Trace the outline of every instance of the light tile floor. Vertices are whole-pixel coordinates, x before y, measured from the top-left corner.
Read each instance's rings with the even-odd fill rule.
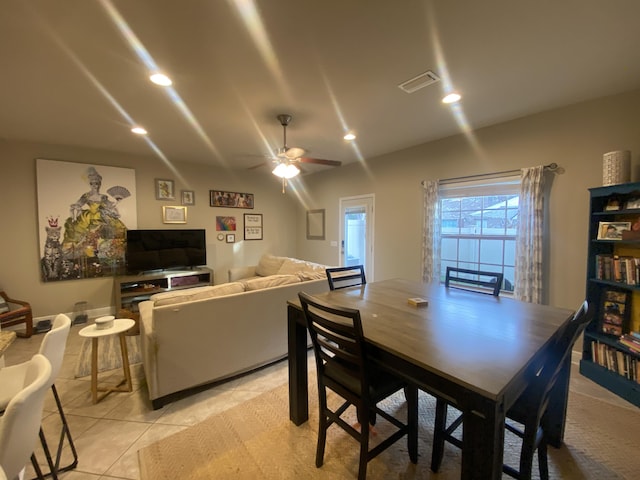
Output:
[[[77,335],[82,326],[72,326],[67,345],[63,365],[56,384],[79,456],[78,466],[72,471],[60,474],[59,478],[67,480],[120,479],[139,479],[137,451],[143,447],[201,421],[207,417],[235,406],[287,382],[287,362],[282,361],[261,370],[169,404],[159,410],[153,410],[148,397],[141,364],[131,365],[134,388],[132,393],[112,393],[94,406],[91,401],[89,376],[76,379],[74,375],[83,339]],[[637,412],[635,407],[580,375],[577,370],[579,354],[574,351],[571,387],[583,394],[590,395]],[[5,353],[5,363],[9,365],[28,360],[38,349],[44,335],[40,334],[27,339],[18,338]],[[49,393],[45,406],[43,425],[48,438],[52,441],[58,435],[60,424],[52,393]],[[100,374],[99,381],[117,383],[122,377],[122,369]],[[68,464],[71,458],[69,448],[64,451],[62,465]],[[25,478],[32,478],[35,474],[29,464]],[[41,464],[45,463],[44,456],[39,448],[36,453]],[[315,368],[310,352],[309,369]]]
[[[79,457],[78,465],[74,470],[60,474],[58,478],[70,480],[113,479],[139,479],[137,450],[147,445],[197,423],[212,415],[237,405],[287,382],[287,362],[282,361],[248,375],[238,378],[169,404],[158,410],[152,410],[144,380],[144,373],[141,364],[132,365],[133,393],[113,392],[95,405],[91,403],[90,376],[75,378],[76,365],[84,338],[79,336],[78,331],[86,325],[78,325],[71,329],[60,374],[55,382]],[[40,334],[27,339],[18,338],[5,353],[5,364],[10,365],[26,361],[37,352],[44,335]],[[48,393],[44,408],[43,425],[48,441],[55,444],[61,425],[52,393]],[[123,378],[122,368],[99,374],[99,382],[116,383]],[[69,464],[72,457],[69,449],[65,447],[61,465]],[[36,454],[40,464],[47,468],[43,451],[38,447]],[[29,464],[24,478],[34,478],[34,471]],[[314,364],[310,360],[309,365],[314,369]]]

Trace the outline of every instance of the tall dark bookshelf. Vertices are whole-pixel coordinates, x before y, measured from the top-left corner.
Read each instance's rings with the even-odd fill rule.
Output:
[[[590,206],[588,260],[586,286],[586,297],[594,313],[593,319],[585,331],[583,339],[583,352],[580,364],[580,373],[640,408],[640,354],[618,342],[622,335],[628,335],[632,329],[639,330],[636,313],[640,313],[640,238],[640,182],[636,182],[590,189]],[[620,227],[628,223],[629,230]]]

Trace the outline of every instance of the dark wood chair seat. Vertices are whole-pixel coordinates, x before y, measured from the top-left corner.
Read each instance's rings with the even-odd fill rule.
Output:
[[[16,336],[28,338],[32,336],[33,332],[33,319],[32,310],[30,304],[27,302],[10,298],[4,291],[0,291],[0,295],[4,300],[9,308],[9,310],[0,314],[0,326],[3,328],[16,325],[25,324],[25,332],[18,331]]]

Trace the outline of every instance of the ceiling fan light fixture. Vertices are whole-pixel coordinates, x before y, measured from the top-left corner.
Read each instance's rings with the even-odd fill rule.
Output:
[[[296,176],[300,173],[300,169],[294,165],[289,163],[285,163],[281,162],[273,169],[272,173],[277,176],[283,179],[288,179],[292,178]]]

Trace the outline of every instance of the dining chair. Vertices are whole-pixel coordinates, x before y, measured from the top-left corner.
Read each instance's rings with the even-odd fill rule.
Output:
[[[34,447],[37,442],[43,411],[45,394],[52,380],[52,368],[50,363],[44,355],[36,354],[27,362],[22,386],[8,404],[3,415],[0,419],[0,465],[4,471],[7,478],[11,480],[22,478],[25,467],[30,458],[39,479],[45,478],[39,468],[33,456]]]
[[[544,363],[538,370],[533,379],[506,414],[505,429],[519,437],[521,441],[519,468],[504,464],[502,472],[516,479],[531,479],[534,455],[537,449],[540,479],[545,480],[549,479],[547,452],[547,445],[545,437],[545,415],[550,399],[550,395],[559,379],[563,368],[569,359],[573,345],[591,319],[587,301],[584,301],[561,329],[552,345]],[[455,435],[463,420],[462,414],[448,426],[446,425],[447,415],[447,402],[437,398],[431,470],[437,472],[442,462],[445,441],[462,449],[462,439]]]
[[[70,318],[62,313],[55,317],[51,330],[44,336],[38,353],[46,357],[51,365],[52,373],[50,386],[54,397],[60,418],[62,423],[56,452],[55,463],[52,459],[48,443],[41,429],[40,436],[42,445],[50,470],[45,476],[51,475],[51,471],[55,474],[75,468],[78,462],[78,455],[72,439],[68,423],[54,382],[58,375],[61,368],[68,336],[71,324]],[[2,388],[0,392],[0,412],[6,409],[11,400],[22,387],[27,370],[29,366],[29,361],[0,369],[0,384]],[[60,468],[60,462],[64,445],[65,437],[72,453],[73,459],[69,465]]]
[[[333,290],[366,284],[366,279],[363,265],[354,265],[354,266],[326,268],[326,273],[330,290]]]
[[[482,293],[488,293],[483,289],[490,289],[492,296],[499,296],[500,290],[502,286],[504,276],[503,273],[476,270],[453,267],[446,267],[445,287],[450,287],[469,289]]]
[[[16,332],[17,336],[28,338],[32,336],[33,332],[33,316],[31,307],[29,303],[25,301],[10,298],[4,291],[0,291],[0,325],[3,329],[8,326],[13,326],[25,323],[25,328],[24,332],[20,331]]]
[[[412,463],[417,463],[418,399],[417,388],[371,362],[367,355],[359,310],[351,309],[328,304],[300,291],[299,297],[311,338],[316,361],[319,402],[319,426],[316,456],[316,468],[323,466],[327,430],[334,422],[360,443],[358,479],[365,479],[368,462],[407,434],[409,456]],[[407,404],[407,422],[404,423],[378,406],[380,402],[403,388]],[[369,451],[370,424],[374,415],[378,415],[397,427],[395,431]],[[347,423],[341,416],[351,404],[356,408],[359,430]],[[339,395],[345,401],[334,411],[327,404],[327,388]]]

